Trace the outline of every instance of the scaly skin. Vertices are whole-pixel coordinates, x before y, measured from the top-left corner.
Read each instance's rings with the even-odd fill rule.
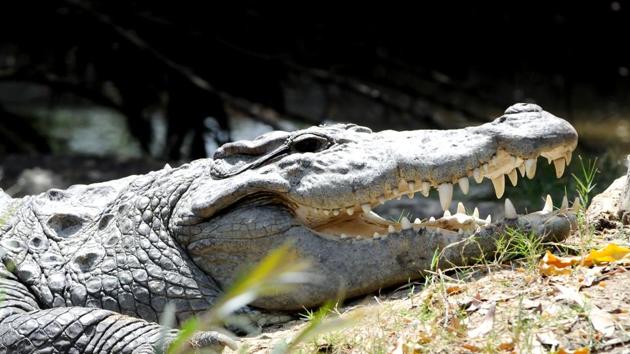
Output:
[[[290,292],[256,300],[252,305],[264,309],[289,310],[316,305],[344,291],[347,296],[355,296],[420,277],[429,266],[435,250],[441,250],[440,265],[465,264],[494,250],[494,241],[507,226],[519,225],[549,239],[567,236],[575,219],[566,207],[556,211],[547,210],[523,216],[509,215],[508,219],[492,224],[462,213],[412,225],[404,220],[401,224],[381,220],[369,211],[372,206],[401,194],[419,191],[425,185],[439,189],[444,206],[450,204],[449,187],[479,172],[498,183],[511,170],[540,155],[560,161],[576,147],[577,135],[570,125],[532,105],[515,105],[494,122],[477,127],[447,131],[372,132],[367,128],[350,125],[314,127],[292,133],[272,132],[254,140],[223,145],[212,159],[198,160],[180,167],[88,186],[74,186],[65,191],[55,190],[22,199],[11,199],[0,193],[0,215],[11,215],[0,229],[0,286],[6,298],[0,304],[0,349],[16,352],[121,352],[148,351],[159,342],[161,327],[155,323],[169,301],[174,303],[178,321],[208,309],[223,288],[229,285],[241,268],[254,265],[271,250],[289,241],[298,253],[312,263],[311,271],[322,281],[300,285]],[[232,344],[229,339],[214,332],[205,332],[194,338],[199,346]],[[166,342],[177,333],[171,329]]]

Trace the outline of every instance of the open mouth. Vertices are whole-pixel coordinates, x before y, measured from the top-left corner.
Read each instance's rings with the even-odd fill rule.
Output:
[[[513,186],[517,185],[519,177],[532,179],[536,176],[537,158],[542,157],[554,166],[556,178],[562,177],[566,166],[570,163],[574,146],[562,145],[539,153],[533,157],[513,156],[501,148],[487,161],[480,161],[478,165],[469,168],[466,176],[452,176],[451,182],[424,180],[399,180],[397,185],[386,187],[383,195],[368,201],[360,201],[337,208],[325,209],[307,206],[297,206],[296,215],[305,225],[323,237],[360,239],[367,240],[383,238],[390,234],[399,233],[405,230],[425,228],[434,228],[469,235],[492,223],[492,216],[481,218],[477,208],[468,215],[462,203],[458,203],[457,210],[452,213],[448,210],[453,196],[454,185],[458,185],[463,194],[468,194],[470,187],[470,178],[478,184],[486,178],[491,179],[497,199],[503,196],[507,179]],[[417,218],[412,221],[402,215],[397,221],[387,220],[373,211],[376,206],[404,196],[412,198],[417,194],[428,197],[432,187],[437,190],[444,215],[437,219],[433,217],[423,220]],[[517,219],[516,210],[510,200],[505,198],[505,219]],[[544,208],[538,214],[554,213],[552,200],[548,195]],[[568,202],[565,196],[559,211],[568,210]]]

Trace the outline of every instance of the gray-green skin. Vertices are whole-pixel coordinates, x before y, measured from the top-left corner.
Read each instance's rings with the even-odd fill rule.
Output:
[[[178,321],[208,309],[241,268],[254,265],[271,250],[289,241],[302,257],[309,260],[317,282],[300,285],[291,292],[257,300],[251,305],[260,309],[291,310],[316,305],[343,292],[349,298],[420,277],[430,265],[435,250],[442,250],[441,265],[464,264],[483,253],[492,253],[496,238],[507,225],[519,224],[549,238],[563,238],[570,232],[572,216],[567,211],[533,214],[480,227],[470,236],[447,230],[424,227],[394,232],[383,238],[357,240],[323,235],[312,230],[294,211],[300,206],[333,209],[372,202],[400,180],[428,180],[435,185],[469,175],[473,168],[491,159],[499,148],[526,159],[559,146],[575,147],[577,135],[571,125],[533,105],[520,104],[510,107],[504,116],[484,125],[457,130],[435,131],[372,132],[367,128],[351,125],[313,127],[295,132],[273,132],[252,140],[224,145],[212,159],[201,159],[174,169],[167,168],[144,175],[90,185],[80,185],[14,200],[0,192],[0,217],[6,220],[0,228],[0,288],[4,296],[0,306],[0,352],[151,352],[161,336],[161,327],[156,323],[168,302],[174,302]],[[220,347],[231,340],[214,332],[203,332],[195,337],[196,345]],[[177,330],[168,330],[168,339],[175,335]]]

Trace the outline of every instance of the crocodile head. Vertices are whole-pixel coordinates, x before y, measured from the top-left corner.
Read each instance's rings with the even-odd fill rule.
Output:
[[[518,223],[547,236],[564,237],[571,227],[566,208],[554,211],[549,205],[542,212],[521,216],[516,214],[511,203],[506,201],[506,220],[493,223],[477,214],[467,215],[463,209],[438,219],[388,221],[373,212],[371,208],[403,195],[428,195],[431,188],[437,189],[442,208],[447,211],[456,185],[466,194],[472,181],[479,183],[485,178],[491,179],[498,198],[504,194],[506,176],[514,182],[519,175],[534,178],[537,158],[541,156],[553,162],[558,176],[562,174],[577,143],[577,133],[570,124],[531,104],[517,104],[507,109],[503,116],[483,125],[454,130],[373,131],[364,127],[348,124],[313,127],[293,132],[271,132],[251,141],[242,141],[226,144],[217,151],[205,177],[196,181],[177,206],[177,216],[171,220],[172,228],[198,265],[225,286],[232,280],[240,267],[253,265],[270,250],[288,241],[292,242],[297,252],[309,260],[320,281],[302,286],[290,293],[262,299],[254,304],[264,308],[289,309],[314,305],[343,291],[347,296],[354,296],[421,276],[422,270],[428,269],[434,252],[471,235],[479,240],[489,240],[483,249],[492,248],[491,240],[499,234],[505,224]],[[452,263],[465,263],[465,255],[475,256],[460,249],[443,255]]]

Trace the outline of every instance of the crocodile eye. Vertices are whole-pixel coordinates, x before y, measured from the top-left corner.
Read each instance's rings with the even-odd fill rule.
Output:
[[[326,138],[322,136],[311,134],[305,134],[295,138],[291,143],[291,147],[292,151],[300,153],[313,152],[320,151],[326,149],[330,145],[330,141]]]

